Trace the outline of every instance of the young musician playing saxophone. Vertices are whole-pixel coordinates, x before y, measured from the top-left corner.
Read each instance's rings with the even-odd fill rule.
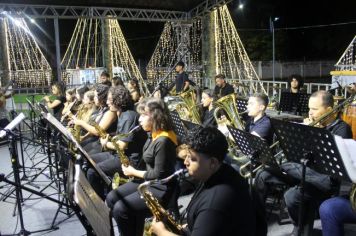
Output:
[[[108,91],[109,91],[109,86],[102,84],[96,84],[95,87],[95,92],[94,90],[95,95],[94,99],[97,109],[91,116],[91,120],[99,125],[101,129],[107,132],[107,133],[111,133],[115,132],[116,128],[116,123],[117,117],[116,112],[110,111],[106,104]],[[98,149],[100,152],[101,148],[99,141],[99,133],[92,124],[80,119],[73,117],[73,123],[79,126],[88,132],[85,136],[81,144],[86,151],[90,151],[94,148]]]
[[[173,130],[173,125],[168,112],[167,108],[162,100],[155,98],[146,98],[140,102],[137,109],[140,114],[139,122],[143,130],[150,134],[143,148],[143,153],[142,158],[146,166],[146,170],[139,170],[130,165],[129,167],[122,166],[123,173],[127,176],[135,177],[138,179],[147,180],[162,179],[174,173],[174,167],[176,160],[176,152],[177,138]],[[110,192],[106,199],[106,203],[112,211],[114,219],[116,220],[119,230],[121,236],[125,236],[142,235],[145,218],[151,215],[150,211],[136,189],[141,182],[136,180],[127,183]],[[176,180],[165,184],[156,184],[149,187],[149,191],[165,206],[175,190],[177,184]]]
[[[108,95],[107,103],[111,111],[116,112],[118,117],[116,134],[127,134],[135,127],[139,125],[138,118],[139,120],[139,114],[133,110],[133,102],[128,90],[124,87],[119,85],[119,86],[110,88]],[[117,172],[122,176],[124,176],[123,172],[122,172],[120,159],[112,142],[108,142],[108,136],[105,138],[101,138],[100,141],[104,149],[111,150],[106,152],[102,152],[91,155],[91,158],[97,163],[98,167],[102,169],[104,173],[111,177]],[[141,159],[142,153],[142,149],[147,137],[147,135],[142,130],[140,131],[134,132],[128,136],[120,138],[116,143],[129,159],[132,166],[137,168]],[[104,199],[104,185],[97,174],[94,169],[90,168],[87,172],[87,178],[96,192]]]
[[[202,182],[197,188],[187,208],[187,224],[184,235],[195,235],[214,236],[219,235],[223,236],[242,235],[246,236],[255,235],[255,217],[253,204],[249,194],[247,181],[240,176],[232,167],[222,162],[228,150],[228,145],[225,137],[218,129],[211,127],[200,127],[190,131],[185,141],[188,147],[188,151],[184,163],[188,169],[189,175]],[[156,222],[153,219],[152,230],[157,236],[166,236],[175,235],[167,230],[162,222]]]
[[[72,111],[72,107],[73,108],[77,100],[75,98],[75,89],[67,89],[65,93],[66,102],[64,103],[64,107],[61,113],[62,114],[61,118],[61,122],[63,122],[69,118],[68,116],[71,112],[73,115]]]

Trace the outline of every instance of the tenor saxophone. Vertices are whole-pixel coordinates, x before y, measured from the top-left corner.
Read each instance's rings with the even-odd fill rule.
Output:
[[[146,181],[138,186],[138,191],[145,202],[147,206],[156,220],[157,221],[162,221],[168,229],[172,232],[176,234],[180,234],[184,228],[179,224],[169,212],[163,208],[156,197],[154,197],[152,193],[148,189],[149,186],[156,183],[163,184],[168,182],[175,177],[186,173],[186,169],[180,169],[170,176],[162,180],[156,180]],[[150,224],[145,226],[144,236],[148,236],[152,235],[150,228]]]

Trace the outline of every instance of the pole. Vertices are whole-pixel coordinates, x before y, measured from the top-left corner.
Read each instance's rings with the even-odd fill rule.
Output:
[[[54,18],[54,22],[55,36],[55,41],[56,57],[56,61],[57,81],[60,82],[62,81],[61,66],[61,59],[60,50],[59,33],[59,27],[58,18]]]

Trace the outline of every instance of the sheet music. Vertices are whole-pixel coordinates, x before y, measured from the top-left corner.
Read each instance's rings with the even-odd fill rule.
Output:
[[[340,154],[343,160],[346,169],[349,176],[353,183],[356,183],[356,141],[352,139],[344,139],[339,136],[334,135],[334,138]]]

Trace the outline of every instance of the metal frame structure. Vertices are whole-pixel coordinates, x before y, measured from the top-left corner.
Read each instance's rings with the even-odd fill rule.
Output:
[[[180,21],[205,15],[205,14],[215,8],[231,2],[233,0],[206,0],[188,12],[179,11],[148,9],[121,8],[86,6],[72,6],[50,5],[19,4],[0,3],[0,16],[5,13],[13,17],[25,17],[51,19],[76,19],[81,18],[104,19],[132,20],[135,21],[154,21],[158,22],[173,21]]]

